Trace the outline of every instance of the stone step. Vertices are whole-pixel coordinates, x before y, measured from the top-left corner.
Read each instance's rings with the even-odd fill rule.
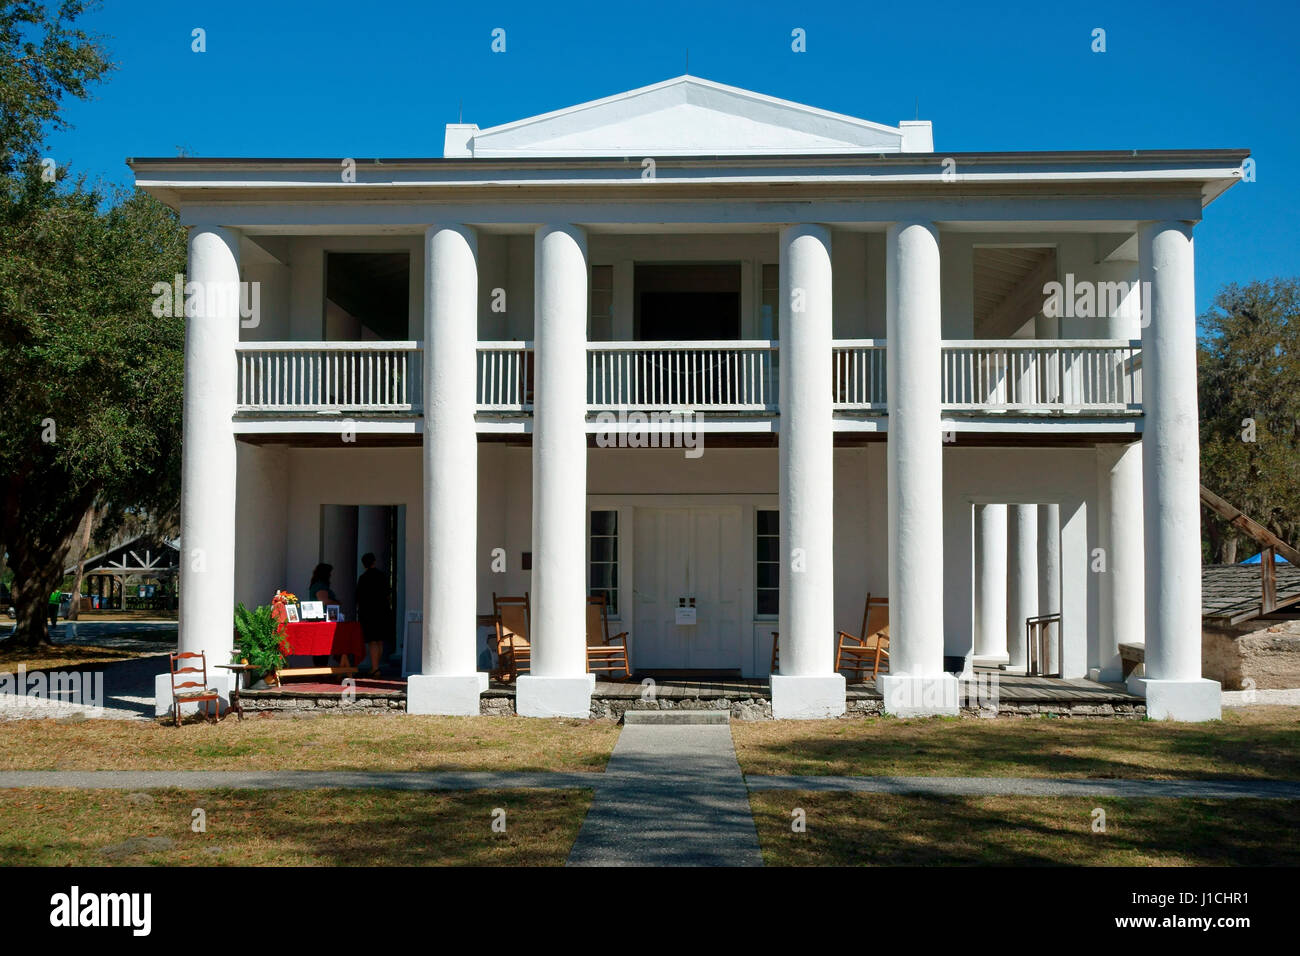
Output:
[[[728,724],[730,720],[730,710],[629,710],[623,714],[624,724],[662,725],[707,725]]]

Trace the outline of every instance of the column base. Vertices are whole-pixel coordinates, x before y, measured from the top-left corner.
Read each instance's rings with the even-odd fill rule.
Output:
[[[518,677],[516,683],[516,714],[526,717],[590,717],[591,697],[595,682],[594,673],[571,677],[559,677],[524,675]]]
[[[466,675],[435,675],[413,674],[407,678],[407,714],[476,716],[480,714],[480,694],[488,688],[488,674],[479,672]]]
[[[174,697],[171,673],[169,671],[155,676],[155,717],[170,717],[173,711]],[[232,673],[227,671],[208,669],[208,686],[220,692],[219,711],[223,714],[229,710],[229,695],[232,684]],[[197,703],[182,704],[181,714],[183,718],[206,709],[211,714],[211,703],[198,704]],[[202,675],[182,675],[187,678],[194,678]]]
[[[838,717],[844,714],[846,709],[846,682],[844,676],[840,674],[808,676],[775,674],[770,676],[773,715],[774,719],[814,719]]]
[[[1005,654],[975,654],[972,659],[973,666],[982,667],[1003,667],[1009,664],[1009,655]]]
[[[884,697],[884,712],[901,717],[943,715],[958,715],[960,711],[960,683],[954,675],[945,673],[931,676],[883,675],[877,678],[877,687]]]
[[[1166,680],[1146,678],[1136,678],[1129,681],[1129,689],[1147,698],[1147,718],[1158,720],[1171,720],[1189,722],[1201,722],[1221,719],[1221,686],[1219,682],[1207,679],[1183,680]]]

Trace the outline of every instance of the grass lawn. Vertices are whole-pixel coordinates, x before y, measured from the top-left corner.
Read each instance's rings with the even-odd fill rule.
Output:
[[[42,789],[0,791],[0,865],[81,866],[110,865],[261,865],[265,866],[438,865],[542,866],[564,864],[590,802],[591,791],[521,791],[445,793],[363,790],[328,790],[307,792],[238,790],[121,792]],[[194,808],[206,813],[206,833],[191,832]],[[504,809],[505,833],[492,831],[495,809]]]
[[[997,797],[949,797],[764,791],[749,795],[766,865],[787,866],[924,865],[1072,865],[1109,866],[1300,865],[1300,844],[1293,837],[1300,824],[1300,801],[1235,799],[1231,800]],[[792,809],[806,811],[806,833],[792,833]],[[1105,810],[1106,832],[1092,832],[1093,809],[1099,807]]]
[[[1300,779],[1300,709],[1260,706],[1225,712],[1223,720],[1204,724],[1181,724],[1141,720],[919,718],[915,719],[876,718],[857,720],[734,722],[731,727],[741,768],[747,774],[1055,777],[1151,779]]]
[[[187,723],[178,728],[159,722],[92,720],[69,722],[29,719],[0,722],[0,770],[111,770],[140,769],[247,770],[562,770],[603,771],[621,728],[612,721],[530,720],[508,717],[441,717],[398,714],[357,716],[327,714],[308,719],[288,717],[252,717],[241,722],[227,716],[220,724]]]
[[[138,658],[159,656],[157,650],[136,650],[77,644],[63,644],[41,645],[35,648],[9,648],[6,642],[0,641],[0,672],[15,673],[20,664],[29,672],[40,670],[72,670],[95,667],[102,664]],[[159,636],[142,633],[120,636],[150,640],[159,640]],[[167,666],[164,659],[163,671]]]

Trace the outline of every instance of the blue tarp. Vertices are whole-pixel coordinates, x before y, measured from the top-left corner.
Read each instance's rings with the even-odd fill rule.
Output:
[[[1262,559],[1262,552],[1242,561],[1238,564],[1247,565],[1260,564]],[[1275,559],[1274,563],[1289,564],[1287,560],[1280,555],[1275,553]]]

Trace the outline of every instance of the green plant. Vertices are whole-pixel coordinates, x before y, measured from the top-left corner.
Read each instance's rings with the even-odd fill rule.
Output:
[[[281,647],[280,623],[273,617],[271,605],[260,606],[250,612],[241,601],[235,612],[235,625],[238,635],[237,644],[239,655],[264,674],[274,672],[283,666],[284,658]]]

